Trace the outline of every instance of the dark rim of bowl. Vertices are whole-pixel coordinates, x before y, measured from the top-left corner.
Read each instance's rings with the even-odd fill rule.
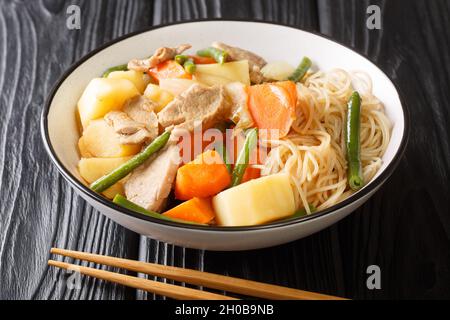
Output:
[[[59,79],[53,87],[50,94],[47,98],[44,108],[41,115],[41,132],[44,144],[47,151],[58,170],[71,184],[84,194],[110,208],[132,217],[150,222],[183,229],[192,229],[202,231],[219,231],[223,232],[240,231],[255,231],[283,227],[319,218],[343,208],[355,201],[367,195],[381,185],[393,172],[398,165],[405,151],[409,137],[410,127],[410,118],[408,109],[402,100],[401,92],[395,83],[381,69],[377,67],[393,84],[398,94],[402,107],[404,122],[404,129],[401,143],[394,157],[384,171],[364,188],[338,203],[329,208],[307,216],[290,219],[280,220],[262,225],[252,226],[223,227],[215,226],[208,226],[188,224],[163,220],[151,217],[129,210],[118,205],[96,193],[83,184],[70,172],[66,169],[57,156],[50,142],[48,127],[48,115],[53,98],[60,86],[73,71],[87,60],[99,52],[107,48],[116,43],[139,34],[165,27],[181,24],[201,22],[244,22],[270,24],[300,30],[320,37],[352,50],[355,53],[363,57],[376,66],[367,55],[358,52],[354,49],[338,42],[327,36],[316,32],[303,30],[299,28],[284,24],[261,20],[229,19],[199,19],[197,20],[189,20],[148,27],[144,29],[130,33],[115,39],[103,45],[84,56],[72,65]]]

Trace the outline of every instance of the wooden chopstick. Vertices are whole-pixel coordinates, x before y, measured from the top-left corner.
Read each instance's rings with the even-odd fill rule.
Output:
[[[267,299],[290,299],[313,300],[346,300],[342,298],[311,292],[248,280],[194,270],[137,261],[94,254],[56,248],[52,248],[51,253],[111,266],[170,279],[178,281],[220,290],[237,293],[249,296]],[[120,284],[128,285],[127,283],[119,282]],[[152,281],[158,284],[163,283]],[[92,276],[98,277],[96,274]],[[134,277],[129,277],[135,279]]]
[[[81,274],[87,275],[96,278],[121,284],[126,286],[151,292],[168,297],[176,299],[208,300],[236,300],[236,298],[199,290],[159,282],[126,275],[88,267],[80,266],[59,261],[49,260],[48,263],[51,266],[57,267],[65,269],[75,270]]]

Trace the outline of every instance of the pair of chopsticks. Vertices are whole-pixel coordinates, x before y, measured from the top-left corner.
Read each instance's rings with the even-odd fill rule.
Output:
[[[268,299],[294,300],[298,299],[305,300],[341,300],[342,298],[300,290],[269,284],[221,275],[194,270],[137,261],[56,248],[52,248],[51,253],[108,266],[122,268],[127,270],[200,286],[259,298]],[[175,299],[222,300],[237,300],[232,297],[190,288],[136,277],[108,271],[66,263],[49,259],[48,264],[57,268],[75,270],[81,274],[139,289]]]

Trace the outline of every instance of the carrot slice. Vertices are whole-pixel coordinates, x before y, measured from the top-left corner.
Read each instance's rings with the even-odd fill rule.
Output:
[[[257,168],[253,168],[252,166],[248,166],[245,171],[241,183],[243,183],[260,177],[260,172],[261,170]],[[262,153],[262,148],[258,143],[257,147],[252,150],[250,154],[249,160],[253,163],[260,164],[264,162],[263,156],[266,155]],[[238,155],[240,150],[243,146],[243,141],[239,142],[239,135],[234,138],[234,143],[230,144],[234,149],[232,154],[234,159],[234,163],[236,163]]]
[[[261,175],[261,171],[259,168],[255,168],[248,166],[250,167],[247,167],[242,179],[242,183],[255,179],[259,178]]]
[[[282,81],[274,83],[277,86],[284,88],[288,93],[290,97],[291,101],[290,103],[294,105],[294,107],[295,107],[297,99],[297,91],[295,83],[292,81]]]
[[[151,76],[158,80],[171,78],[192,79],[192,75],[185,71],[184,67],[179,64],[173,60],[167,60],[150,69],[148,72]]]
[[[286,81],[278,83],[255,85],[248,88],[249,97],[248,106],[253,119],[257,127],[261,129],[275,129],[279,130],[279,138],[283,137],[287,135],[290,129],[292,123],[295,117],[296,92],[294,83],[290,84],[290,81]]]
[[[209,223],[214,219],[215,215],[211,202],[211,198],[192,198],[169,210],[162,214],[165,216],[177,219],[199,223],[205,224]]]
[[[180,155],[182,158],[182,165],[190,162],[208,149],[213,149],[216,143],[220,145],[225,143],[225,133],[220,139],[216,136],[212,137],[205,136],[204,132],[198,131],[193,132],[188,135],[180,137],[178,144],[180,147]]]
[[[219,153],[213,150],[208,150],[200,155],[193,161],[186,164],[178,169],[175,184],[175,198],[182,200],[188,200],[195,197],[205,198],[215,195],[230,185],[231,181],[231,177],[223,160]]]
[[[195,64],[215,64],[216,62],[214,58],[208,57],[203,57],[195,55],[193,55],[189,57],[192,58]]]

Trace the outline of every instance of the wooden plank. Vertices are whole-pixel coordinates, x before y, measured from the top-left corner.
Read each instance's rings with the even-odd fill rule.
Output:
[[[68,274],[46,267],[49,247],[54,246],[137,259],[209,271],[352,298],[450,298],[450,292],[450,213],[448,200],[450,165],[448,88],[450,69],[449,21],[450,3],[444,0],[427,1],[283,0],[225,1],[217,0],[93,1],[83,0],[43,1],[5,2],[0,7],[0,121],[0,194],[2,198],[0,221],[0,299],[28,298],[47,299],[114,299],[135,298],[135,291],[88,278],[81,278],[82,290],[68,290],[66,285]],[[404,161],[392,177],[366,205],[338,224],[313,236],[285,245],[269,249],[229,253],[185,249],[138,236],[103,217],[75,195],[51,164],[41,144],[39,132],[39,116],[43,102],[52,85],[70,64],[89,51],[118,36],[150,25],[192,19],[212,17],[254,19],[273,21],[321,32],[366,54],[384,70],[398,85],[405,102],[411,110],[413,132]],[[70,31],[65,27],[66,7],[70,4],[79,4],[82,14],[81,31]],[[368,30],[365,26],[367,5],[378,4],[382,10],[382,30]],[[366,267],[372,264],[380,265],[382,274],[382,290],[368,290],[366,286]],[[137,299],[161,298],[138,292]]]
[[[450,261],[450,228],[449,187],[450,149],[449,140],[450,126],[449,105],[450,93],[448,89],[450,65],[449,34],[450,23],[447,18],[450,11],[450,3],[446,1],[341,1],[319,0],[320,31],[366,54],[389,75],[399,87],[402,96],[411,113],[412,129],[409,145],[402,163],[393,175],[374,197],[359,210],[339,224],[339,237],[348,296],[356,298],[450,298]],[[380,265],[382,276],[382,290],[368,290],[366,286],[366,267],[373,264]],[[366,26],[366,10],[369,5],[378,5],[382,11],[382,30],[369,30]]]
[[[0,174],[1,178],[0,192],[2,196],[0,222],[0,299],[115,299],[134,298],[134,291],[123,287],[88,278],[81,278],[81,290],[71,290],[66,286],[69,274],[46,266],[50,247],[55,246],[130,258],[137,258],[138,236],[105,218],[79,198],[57,172],[47,156],[41,141],[39,126],[40,113],[45,99],[55,81],[69,66],[84,54],[111,39],[134,30],[149,22],[150,8],[148,2],[98,1],[33,1],[19,2],[5,1],[0,7],[0,89],[2,93],[0,101],[0,155],[1,159]],[[78,4],[81,8],[81,31],[71,31],[66,28],[66,7],[70,4]]]

